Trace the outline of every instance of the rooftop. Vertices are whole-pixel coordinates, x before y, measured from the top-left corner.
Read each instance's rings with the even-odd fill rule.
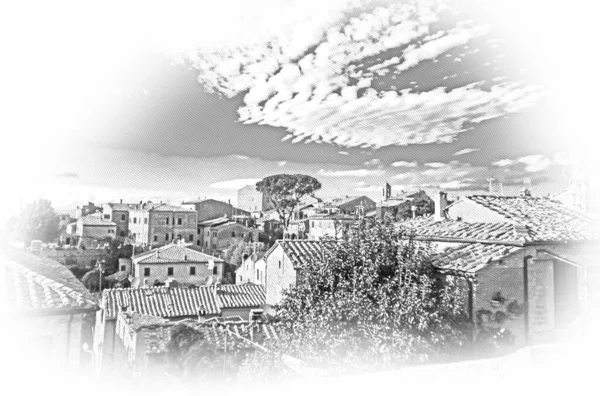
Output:
[[[226,216],[221,216],[219,217],[199,222],[198,225],[200,226],[209,227],[229,222],[229,218]]]
[[[137,263],[149,264],[152,263],[179,263],[184,262],[207,263],[211,260],[215,262],[221,262],[224,260],[181,245],[177,244],[171,244],[153,249],[146,252],[135,255],[132,259]]]
[[[463,221],[453,220],[440,220],[436,221],[431,215],[426,217],[419,217],[403,222],[397,223],[399,227],[405,228],[407,232],[419,237],[451,239],[467,241],[483,240],[487,240],[491,242],[507,242],[524,243],[533,240],[527,228],[510,223],[471,223]]]
[[[456,246],[449,247],[437,254],[433,256],[432,264],[439,269],[453,272],[474,273],[485,267],[493,261],[499,260],[524,248],[519,247],[493,244],[470,243],[472,244],[463,244]]]
[[[165,286],[142,288],[120,288],[103,290],[102,305],[107,319],[115,319],[120,307],[126,307],[135,313],[160,317],[164,318],[193,317],[198,315],[200,307],[204,307],[208,315],[219,315],[222,308],[249,308],[262,306],[265,302],[265,292],[263,286],[252,284],[244,284],[242,285],[221,285],[219,292],[215,286],[181,287],[171,287]]]
[[[515,223],[526,227],[532,240],[539,241],[554,241],[558,242],[573,241],[596,240],[600,239],[600,222],[555,200],[545,197],[510,196],[474,195],[466,198],[495,212],[506,218],[508,222]]]
[[[84,226],[116,226],[116,223],[113,222],[109,220],[104,219],[101,217],[97,215],[88,215],[86,216],[80,217],[79,221],[80,220]]]
[[[265,254],[266,258],[273,251],[276,246],[281,246],[295,268],[303,267],[306,263],[315,259],[320,259],[325,249],[332,246],[334,242],[328,241],[306,240],[278,240],[271,250]]]
[[[71,272],[59,263],[48,259],[43,259],[30,253],[22,252],[23,254],[8,254],[5,261],[6,281],[6,290],[9,304],[19,314],[31,315],[71,313],[75,311],[88,310],[96,310],[97,307],[92,297],[82,284],[75,278]]]

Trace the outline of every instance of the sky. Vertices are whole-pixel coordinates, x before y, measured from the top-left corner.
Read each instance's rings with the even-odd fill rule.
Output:
[[[538,2],[447,1],[281,0],[198,2],[180,0],[167,3],[106,1],[101,7],[66,1],[9,6],[2,29],[15,38],[5,51],[10,55],[4,84],[11,107],[1,122],[6,133],[3,158],[6,184],[11,186],[2,206],[7,212],[17,210],[20,203],[42,197],[50,199],[58,210],[69,210],[85,202],[160,200],[176,203],[189,198],[208,197],[236,202],[237,189],[275,173],[304,173],[318,178],[323,186],[318,196],[367,195],[379,201],[384,183],[389,182],[394,192],[422,188],[431,193],[443,189],[453,197],[489,191],[489,178],[507,194],[514,194],[527,185],[538,196],[561,191],[575,178],[593,179],[597,158],[592,140],[597,135],[592,104],[598,88],[594,76],[592,10],[579,0],[557,5]]]

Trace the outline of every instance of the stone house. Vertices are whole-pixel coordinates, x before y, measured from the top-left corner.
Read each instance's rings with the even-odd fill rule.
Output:
[[[222,254],[223,251],[233,243],[243,238],[250,237],[252,241],[256,242],[259,238],[259,229],[247,227],[235,221],[230,221],[227,217],[222,217],[205,221],[198,224],[198,246],[204,251],[211,254],[216,255]]]
[[[243,210],[235,207],[229,203],[224,202],[213,199],[203,199],[205,200],[187,201],[183,202],[180,206],[195,210],[198,212],[198,222],[201,222],[221,217],[226,217],[231,220],[247,217],[249,218],[251,214],[249,211]]]
[[[406,217],[413,217],[425,215],[429,208],[433,208],[433,200],[422,190],[411,192],[407,192],[403,191],[395,196],[391,196],[376,204],[376,218],[382,220],[387,214],[395,218],[402,209],[410,205],[411,214]],[[423,208],[411,203],[418,201],[426,203]]]
[[[253,284],[235,285],[218,285],[192,287],[166,286],[141,288],[109,289],[104,289],[99,310],[96,315],[96,325],[94,335],[94,348],[96,360],[96,366],[100,373],[105,373],[109,374],[119,370],[119,362],[127,352],[119,338],[117,327],[117,320],[119,312],[123,311],[136,314],[161,318],[169,322],[175,322],[186,319],[198,319],[200,313],[204,319],[219,317],[223,318],[238,317],[247,320],[251,317],[251,313],[262,308],[265,302],[265,292],[262,286]]]
[[[319,240],[326,236],[337,238],[340,238],[343,234],[344,230],[347,230],[356,220],[353,215],[338,213],[332,214],[318,214],[311,216],[306,219],[307,234],[307,239],[314,240]]]
[[[249,255],[243,262],[241,266],[235,271],[235,283],[237,284],[252,283],[261,285],[266,288],[265,279],[266,281],[266,263],[264,259],[264,251],[263,253],[253,254]]]
[[[10,324],[10,330],[14,332],[11,342],[21,345],[21,353],[28,354],[32,358],[27,369],[32,370],[35,365],[50,365],[62,371],[77,373],[82,369],[83,363],[90,358],[82,348],[86,334],[85,315],[92,315],[99,309],[92,296],[67,268],[58,262],[23,251],[8,248],[3,251],[5,290],[6,306],[8,310],[6,319]]]
[[[136,208],[136,204],[128,203],[123,203],[122,200],[118,203],[106,203],[102,205],[102,216],[105,220],[109,220],[115,223],[117,228],[116,233],[117,238],[127,238],[129,234],[129,211]]]
[[[148,247],[152,248],[161,246],[178,240],[182,240],[189,243],[197,243],[197,219],[198,213],[194,210],[187,208],[167,204],[147,202],[137,205],[129,211],[129,231],[131,239],[135,245]]]
[[[475,337],[491,330],[507,330],[514,338],[513,347],[557,341],[574,333],[580,312],[586,311],[589,273],[596,272],[594,261],[598,254],[597,243],[600,238],[600,223],[547,197],[476,195],[467,197],[447,206],[445,194],[441,192],[436,199],[436,214],[432,217],[401,223],[417,239],[431,243],[437,252],[432,261],[441,273],[460,274],[468,291],[468,311],[475,328]]]
[[[78,246],[82,246],[86,248],[97,248],[104,245],[107,239],[114,239],[116,234],[116,224],[112,221],[103,219],[99,214],[94,214],[81,217],[77,220],[75,232],[78,242]]]
[[[376,209],[376,202],[370,198],[366,196],[345,196],[347,197],[333,199],[331,204],[338,209],[340,213],[349,215],[356,214],[360,214],[364,215],[365,213],[370,211]]]
[[[134,256],[131,260],[132,264],[133,287],[151,286],[157,281],[164,284],[168,281],[175,281],[180,284],[191,285],[202,285],[214,283],[223,278],[224,260],[189,248],[180,244],[169,244]]]

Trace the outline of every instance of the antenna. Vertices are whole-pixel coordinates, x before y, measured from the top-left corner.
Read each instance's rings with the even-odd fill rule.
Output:
[[[491,177],[490,176],[487,180],[489,184],[489,192],[491,195],[492,191],[492,187],[493,185],[492,183],[495,179]]]

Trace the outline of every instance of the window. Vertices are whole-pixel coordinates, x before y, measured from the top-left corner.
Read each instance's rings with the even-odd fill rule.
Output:
[[[136,224],[137,223],[137,219],[135,216],[133,219],[133,223]]]
[[[315,223],[313,220],[311,223],[311,227],[315,228],[313,227],[315,227]]]
[[[213,275],[217,275],[218,273],[218,267],[215,265],[213,268]]]
[[[231,237],[235,237],[235,232],[232,231],[231,233]]]
[[[193,242],[194,238],[193,234],[190,234],[188,240],[189,242]]]
[[[212,248],[216,250],[216,243],[215,245],[214,243]]]
[[[125,237],[125,231],[121,231],[120,234],[121,237]]]
[[[165,241],[168,241],[169,239],[169,235],[167,232],[165,235]]]
[[[148,224],[148,218],[144,218],[144,224]]]
[[[179,233],[177,237],[180,241],[182,239],[182,235],[180,234]]]
[[[282,267],[282,264],[280,259],[279,261],[279,269],[283,268]]]
[[[173,276],[174,271],[173,267],[168,267],[167,270],[167,275],[169,276]]]
[[[196,275],[196,268],[195,266],[191,266],[190,269],[190,275]]]
[[[197,240],[197,246],[200,246],[201,245],[200,240]]]
[[[182,218],[178,218],[177,220],[177,224],[180,225],[182,225]]]
[[[120,268],[121,271],[126,271],[126,265],[121,265]]]
[[[137,234],[135,233],[133,233],[133,239],[137,240]]]
[[[150,276],[150,268],[144,268],[144,276]]]
[[[110,219],[110,214],[104,214],[103,217],[105,219]],[[61,219],[62,221],[62,218]]]
[[[257,268],[256,273],[256,279],[259,280],[259,271]]]
[[[158,236],[156,235],[155,234],[153,239],[155,243],[156,242],[158,241]]]
[[[205,247],[208,247],[208,241],[205,241]]]
[[[166,221],[166,225],[169,225],[169,218],[168,217],[164,220]]]
[[[121,220],[124,221],[126,220],[126,215],[124,214],[121,215]]]

